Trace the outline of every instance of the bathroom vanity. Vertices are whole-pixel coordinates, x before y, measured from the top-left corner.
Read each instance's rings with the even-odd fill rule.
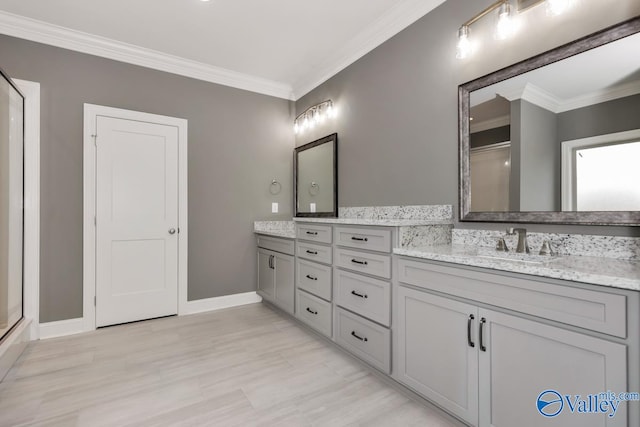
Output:
[[[620,238],[623,244],[603,248],[613,239],[593,240],[583,245],[583,251],[599,250],[631,260],[569,255],[557,243],[560,236],[532,234],[531,242],[537,246],[542,239],[551,239],[562,256],[544,258],[533,255],[500,254],[487,247],[497,232],[470,237],[471,230],[453,230],[446,220],[418,221],[409,219],[301,218],[288,225],[286,232],[257,230],[259,253],[264,253],[265,241],[280,240],[280,245],[269,244],[272,251],[294,258],[295,286],[291,286],[287,274],[281,276],[284,284],[270,286],[288,297],[259,290],[266,300],[294,315],[297,319],[394,380],[468,424],[476,426],[537,426],[542,422],[565,426],[630,426],[639,424],[638,402],[621,402],[612,417],[604,414],[573,414],[567,409],[552,419],[545,419],[536,409],[537,398],[544,390],[555,390],[564,395],[583,395],[610,392],[640,391],[640,263],[634,258],[638,252],[636,239]],[[562,235],[566,246],[580,253],[579,244]],[[283,303],[295,299],[294,313]]]

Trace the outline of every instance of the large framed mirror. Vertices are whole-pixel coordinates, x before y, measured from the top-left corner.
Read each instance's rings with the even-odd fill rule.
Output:
[[[296,148],[294,152],[294,205],[296,217],[337,217],[338,213],[337,205],[338,187],[337,162],[337,144],[338,140],[337,133],[325,137]]]
[[[459,86],[460,221],[555,223],[605,225],[640,225],[640,54],[640,16],[628,21]]]

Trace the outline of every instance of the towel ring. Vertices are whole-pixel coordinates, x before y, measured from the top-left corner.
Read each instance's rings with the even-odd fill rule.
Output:
[[[311,182],[310,186],[309,187],[309,194],[313,196],[317,195],[320,191],[320,187],[319,186],[316,182]]]
[[[282,189],[282,185],[275,179],[273,179],[271,183],[269,188],[269,192],[273,195],[276,195],[280,193]]]

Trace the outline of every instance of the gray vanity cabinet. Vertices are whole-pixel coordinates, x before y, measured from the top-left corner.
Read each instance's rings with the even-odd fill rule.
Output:
[[[540,320],[530,316],[494,310],[470,300],[461,300],[459,295],[433,294],[428,281],[416,280],[421,271],[427,279],[431,273],[435,289],[447,279],[440,275],[449,268],[400,260],[400,278],[414,283],[397,285],[396,321],[395,362],[394,378],[471,425],[484,427],[591,426],[629,426],[627,407],[635,402],[621,403],[614,418],[601,414],[572,414],[566,402],[561,413],[555,417],[546,418],[538,412],[536,405],[538,397],[544,390],[555,390],[562,395],[585,395],[609,391],[629,391],[627,364],[628,346],[619,339],[569,328],[559,323]],[[491,296],[489,283],[465,277],[460,283],[480,295]],[[521,297],[524,303],[528,294],[523,288]],[[607,294],[603,292],[602,301],[607,301]],[[575,289],[578,294],[583,290]]]
[[[478,355],[476,349],[469,346],[465,335],[469,319],[472,314],[477,318],[477,308],[472,305],[401,286],[398,290],[398,322],[395,329],[398,346],[397,352],[398,368],[395,373],[396,379],[453,414],[472,425],[477,425],[478,417]],[[477,341],[476,328],[470,330],[473,342]]]
[[[293,253],[294,244],[293,240],[275,238],[260,236],[258,239],[258,288],[257,293],[266,300],[276,305],[287,312],[294,314],[294,297],[295,293],[294,284],[294,258]],[[277,249],[284,252],[280,252],[272,249]]]

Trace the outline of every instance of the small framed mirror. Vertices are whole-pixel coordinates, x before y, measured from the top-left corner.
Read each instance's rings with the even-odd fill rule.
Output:
[[[640,173],[637,167],[640,151],[640,55],[630,53],[640,49],[640,17],[628,21],[459,86],[460,221],[556,223],[602,225],[640,225]]]
[[[335,133],[296,148],[294,152],[294,208],[296,217],[337,217],[337,199],[338,189],[337,162],[337,144],[338,140],[337,133]]]

